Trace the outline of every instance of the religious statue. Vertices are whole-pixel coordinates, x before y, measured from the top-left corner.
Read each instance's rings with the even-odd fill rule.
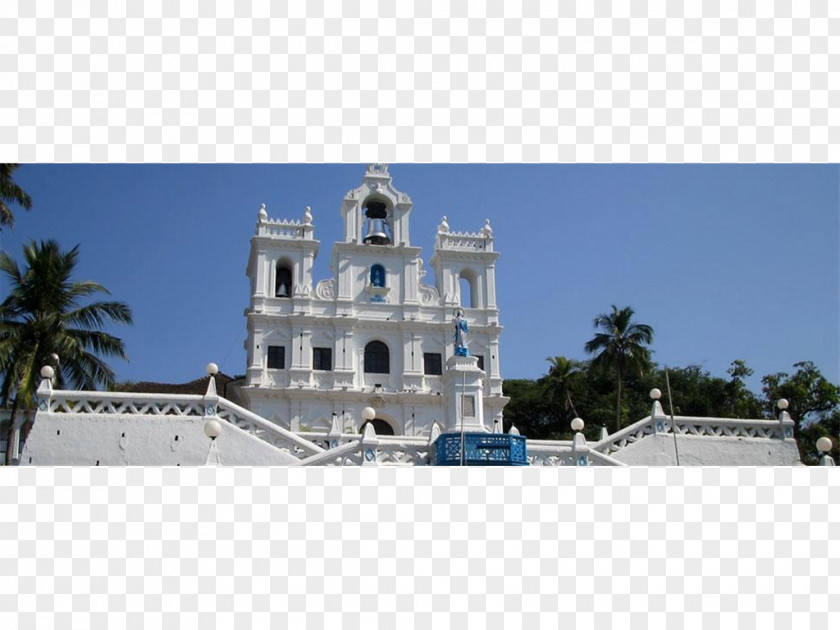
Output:
[[[459,308],[454,310],[455,320],[454,318],[455,330],[454,340],[455,348],[455,355],[458,356],[469,357],[468,343],[466,333],[469,331],[467,322],[462,309]]]

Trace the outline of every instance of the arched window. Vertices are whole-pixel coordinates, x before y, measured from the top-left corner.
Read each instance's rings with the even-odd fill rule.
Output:
[[[275,297],[288,298],[292,297],[292,270],[290,265],[286,261],[282,261],[277,264],[276,270],[275,291]]]
[[[370,284],[375,287],[385,287],[385,276],[386,278],[385,270],[383,266],[379,264],[375,264],[371,267],[370,276]]]
[[[461,272],[459,276],[459,283],[460,305],[465,308],[479,308],[476,287],[477,285],[475,272],[468,269]]]
[[[364,361],[364,372],[375,374],[390,374],[390,363],[389,350],[386,344],[380,341],[372,341],[365,346]]]
[[[365,422],[360,428],[360,433],[364,433],[365,427],[368,424],[372,424],[377,435],[395,435],[394,430],[388,422],[378,418],[373,420]]]

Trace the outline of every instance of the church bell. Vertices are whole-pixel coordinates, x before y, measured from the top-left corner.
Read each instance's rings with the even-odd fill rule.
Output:
[[[371,202],[367,205],[366,212],[368,230],[363,242],[366,244],[385,245],[389,244],[391,240],[386,230],[387,222],[386,204],[379,202]]]

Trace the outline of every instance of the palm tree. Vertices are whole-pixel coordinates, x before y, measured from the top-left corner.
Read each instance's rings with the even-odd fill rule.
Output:
[[[0,253],[0,271],[10,280],[10,292],[0,306],[0,406],[6,407],[12,401],[6,464],[11,463],[12,444],[19,411],[31,411],[41,366],[55,363],[55,384],[59,389],[67,385],[83,389],[94,389],[99,385],[107,387],[114,381],[114,373],[98,355],[127,359],[122,340],[100,330],[108,322],[131,324],[132,316],[129,307],[122,302],[100,301],[82,305],[82,299],[98,293],[110,293],[101,285],[92,281],[73,281],[71,277],[77,264],[79,246],[64,253],[54,240],[31,242],[23,248],[26,268],[22,269],[7,253]]]
[[[612,304],[612,313],[600,314],[594,319],[594,327],[601,330],[585,346],[586,352],[591,354],[598,353],[592,362],[592,366],[597,369],[615,370],[617,377],[616,429],[620,430],[622,383],[624,376],[634,372],[640,375],[650,366],[651,357],[649,348],[644,347],[653,341],[653,330],[651,326],[631,322],[635,311],[630,307],[619,309]]]
[[[581,373],[582,364],[578,361],[570,360],[563,356],[552,356],[545,359],[550,365],[549,372],[541,380],[548,387],[549,395],[558,412],[559,419],[564,421],[566,413],[570,408],[574,411],[571,395],[576,376]]]
[[[0,164],[0,232],[4,225],[12,227],[14,221],[14,217],[11,210],[7,204],[16,204],[27,210],[31,209],[32,201],[29,195],[17,184],[12,180],[13,172],[20,166],[17,164]]]

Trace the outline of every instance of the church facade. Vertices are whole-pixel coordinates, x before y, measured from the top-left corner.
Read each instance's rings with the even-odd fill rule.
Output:
[[[312,270],[321,244],[316,238],[312,212],[307,207],[302,220],[270,219],[264,205],[259,211],[247,269],[251,295],[247,311],[247,371],[242,393],[250,410],[284,428],[298,432],[330,430],[335,418],[342,433],[359,433],[363,428],[362,410],[370,406],[377,412],[371,421],[378,435],[428,436],[434,423],[444,426],[453,406],[459,385],[446,366],[456,364],[453,319],[459,314],[469,328],[468,349],[471,360],[463,369],[479,368],[481,374],[471,374],[470,390],[478,389],[471,424],[487,431],[500,431],[506,399],[502,394],[499,343],[502,330],[496,298],[495,270],[498,254],[489,220],[476,232],[452,231],[445,216],[439,225],[428,274],[420,248],[412,245],[410,223],[413,207],[410,197],[396,188],[386,165],[368,165],[360,185],[346,193],[339,208],[344,238],[332,246],[328,278],[316,279]]]

